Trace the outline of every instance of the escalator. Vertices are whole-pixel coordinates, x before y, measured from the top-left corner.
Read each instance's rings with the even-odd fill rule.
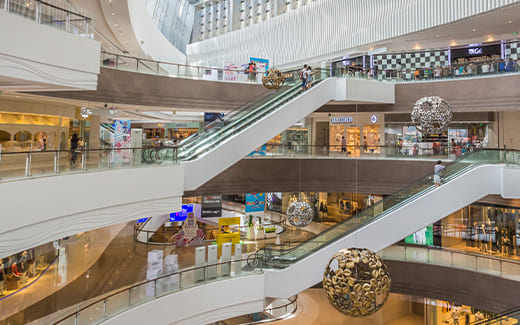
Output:
[[[218,119],[207,125],[203,131],[186,139],[178,146],[178,158],[185,167],[185,189],[192,191],[227,168],[301,119],[335,98],[336,90],[335,78],[328,78],[328,72],[317,69],[314,75],[313,87],[302,92],[299,76],[299,70],[295,70],[284,72],[286,79],[284,85],[279,89],[273,91],[244,106],[225,115],[223,119]]]
[[[401,240],[410,234],[427,226],[489,194],[503,194],[505,178],[504,169],[508,169],[516,175],[520,174],[518,166],[518,151],[482,150],[470,154],[448,165],[446,169],[443,184],[438,188],[434,187],[432,177],[427,176],[331,228],[289,250],[280,250],[277,245],[266,246],[263,259],[264,267],[269,269],[266,273],[266,297],[286,297],[310,287],[322,279],[324,268],[330,257],[340,249],[351,247],[367,248],[378,251]]]

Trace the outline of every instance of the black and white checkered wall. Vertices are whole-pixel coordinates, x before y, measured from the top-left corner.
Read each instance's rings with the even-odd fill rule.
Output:
[[[507,43],[505,46],[505,52],[506,60],[512,59],[514,60],[518,60],[520,57],[519,49],[520,45],[520,42],[510,42],[512,43]]]
[[[419,68],[434,68],[437,66],[444,67],[450,65],[449,59],[448,50],[440,50],[438,51],[416,52],[400,54],[394,53],[384,54],[373,56],[378,70],[397,70],[398,64],[402,66],[403,76],[406,79],[412,79],[414,76],[414,71]],[[386,78],[386,73],[378,73],[378,79],[382,80]]]

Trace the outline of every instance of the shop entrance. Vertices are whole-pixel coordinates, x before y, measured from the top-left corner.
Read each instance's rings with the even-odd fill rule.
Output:
[[[343,136],[344,138],[345,134],[345,126],[343,125],[331,125],[330,128],[330,136],[329,141],[330,151],[340,152],[341,150],[341,141]]]
[[[351,127],[347,128],[347,151],[350,155],[355,156],[359,156],[360,152],[360,136],[361,132],[359,127]]]
[[[380,125],[367,125],[363,126],[363,152],[366,153],[366,152],[373,153],[379,153],[380,151],[380,146],[379,148],[380,140]]]

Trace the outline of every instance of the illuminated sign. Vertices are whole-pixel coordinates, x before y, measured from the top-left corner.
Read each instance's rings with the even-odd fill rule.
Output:
[[[376,123],[377,121],[377,117],[375,114],[371,116],[371,121],[372,123]]]
[[[353,123],[353,117],[349,116],[334,116],[333,118],[332,116],[330,120],[331,124],[342,124]]]
[[[483,49],[481,47],[477,47],[475,48],[469,48],[468,50],[468,54],[471,55],[482,55],[483,53]]]
[[[194,212],[193,205],[191,204],[187,205],[182,205],[182,209],[180,212],[170,213],[170,222],[177,222],[186,220],[188,213],[193,212]]]

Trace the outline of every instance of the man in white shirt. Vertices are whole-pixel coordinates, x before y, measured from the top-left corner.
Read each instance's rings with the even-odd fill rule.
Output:
[[[435,166],[434,167],[434,179],[435,187],[439,187],[441,183],[441,178],[443,171],[445,168],[445,166],[443,166],[441,161],[439,160]]]
[[[305,67],[301,70],[300,74],[300,78],[302,82],[302,91],[305,91],[307,87],[307,82],[308,70],[308,66],[306,65],[303,66]]]

